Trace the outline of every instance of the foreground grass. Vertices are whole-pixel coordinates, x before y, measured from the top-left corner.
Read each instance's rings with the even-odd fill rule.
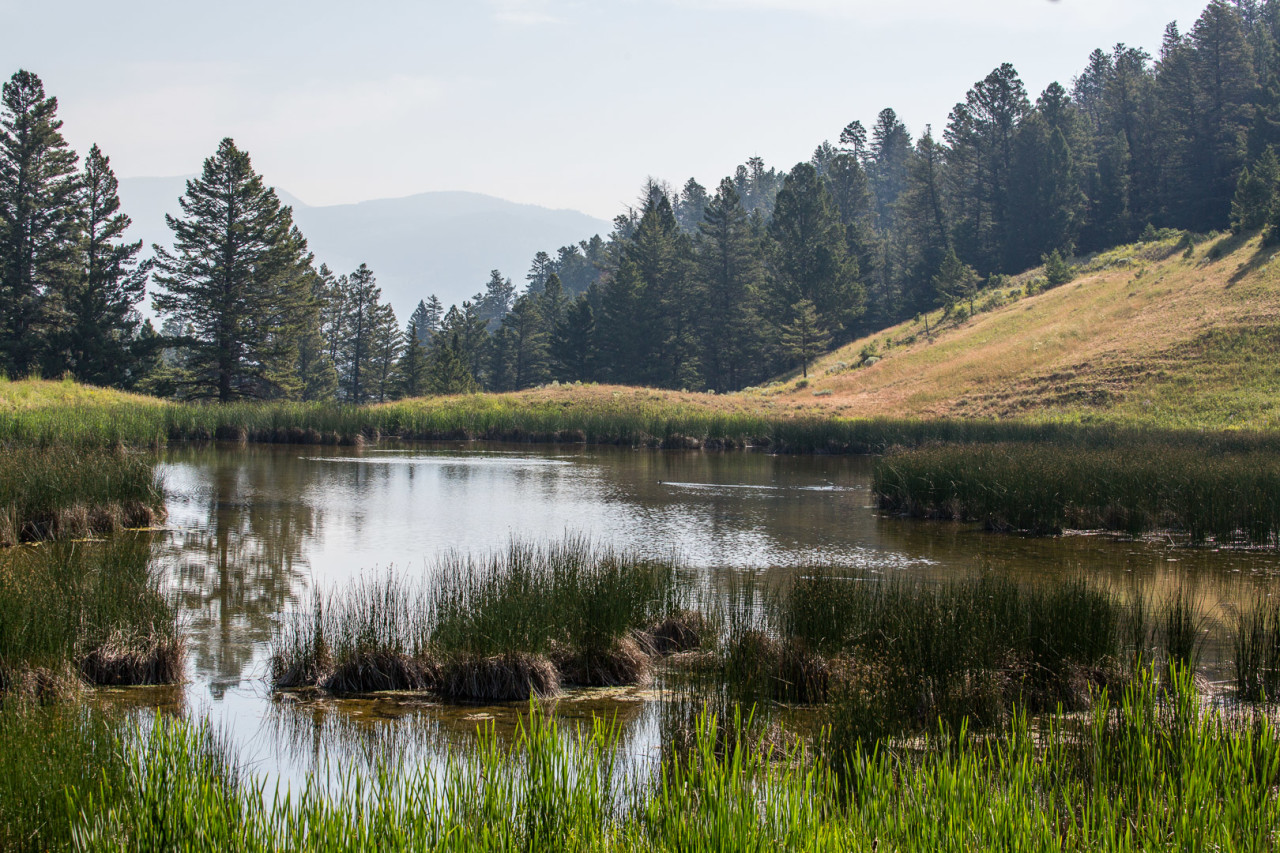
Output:
[[[876,461],[873,484],[882,507],[901,514],[983,522],[992,528],[1054,533],[1066,529],[1105,529],[1137,534],[1160,530],[1181,531],[1195,544],[1211,539],[1224,544],[1276,545],[1280,534],[1280,456],[1271,450],[1236,447],[1192,446],[1152,440],[1108,447],[1073,446],[1051,443],[1029,444],[957,445],[922,448],[891,455]]]
[[[168,720],[122,737],[125,772],[108,772],[96,786],[63,772],[47,781],[66,786],[72,827],[50,840],[72,836],[79,850],[570,850],[1069,850],[1272,850],[1280,827],[1280,739],[1266,718],[1232,717],[1203,705],[1188,674],[1174,670],[1161,690],[1149,673],[1137,678],[1114,703],[1102,695],[1084,719],[1058,712],[1034,722],[1019,714],[995,737],[980,739],[954,729],[915,742],[827,757],[802,750],[769,751],[742,741],[725,750],[716,718],[701,718],[690,751],[650,772],[621,772],[618,731],[598,722],[588,730],[562,731],[556,721],[533,712],[507,747],[488,729],[473,750],[453,754],[443,765],[415,768],[391,760],[378,772],[340,771],[312,776],[300,787],[273,793],[224,766],[206,728]],[[26,746],[0,739],[5,764]]]

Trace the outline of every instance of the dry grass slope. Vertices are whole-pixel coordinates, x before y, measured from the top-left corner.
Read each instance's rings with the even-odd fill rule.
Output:
[[[926,336],[923,321],[904,323],[838,349],[818,361],[804,387],[791,376],[786,382],[739,395],[769,400],[775,410],[818,409],[842,416],[1029,418],[1074,421],[1101,421],[1180,428],[1274,428],[1280,423],[1280,269],[1275,248],[1262,248],[1258,238],[1215,237],[1195,245],[1189,256],[1172,240],[1121,247],[1088,260],[1078,278],[1064,286],[1027,296],[1022,292],[1037,271],[1020,276],[999,292],[978,297],[1005,303],[957,323],[932,313],[933,334]]]

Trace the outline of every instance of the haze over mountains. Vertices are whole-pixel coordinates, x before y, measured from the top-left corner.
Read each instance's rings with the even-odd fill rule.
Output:
[[[491,269],[499,269],[521,286],[533,256],[540,250],[554,254],[558,247],[611,231],[611,224],[578,211],[549,209],[470,192],[429,192],[402,197],[331,206],[309,206],[283,189],[276,190],[283,203],[293,206],[295,220],[319,261],[339,273],[348,273],[364,261],[374,272],[385,296],[403,322],[419,300],[434,292],[447,307],[483,290]],[[165,213],[179,214],[178,198],[184,193],[186,176],[125,178],[120,180],[121,208],[134,219],[130,238],[167,244],[171,236],[164,220]]]

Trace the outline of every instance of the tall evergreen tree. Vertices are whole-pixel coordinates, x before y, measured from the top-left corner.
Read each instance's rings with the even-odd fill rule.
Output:
[[[515,295],[515,287],[511,279],[503,276],[498,269],[492,270],[484,291],[476,295],[472,302],[478,315],[490,331],[494,331],[511,308]],[[546,257],[546,253],[539,253],[541,257]],[[541,283],[537,289],[541,290]]]
[[[856,262],[848,254],[845,229],[825,184],[810,163],[800,163],[792,170],[777,197],[774,215],[768,229],[774,243],[772,262],[773,274],[773,303],[782,311],[803,301],[812,302],[822,324],[829,329],[840,329],[854,320],[863,310],[864,289],[859,280]]]
[[[965,99],[952,110],[945,136],[948,147],[947,162],[952,194],[958,201],[954,211],[954,240],[957,253],[974,265],[988,272],[996,271],[1013,262],[1008,253],[1012,245],[1011,187],[1016,129],[1030,107],[1025,89],[1014,68],[1006,63],[997,68],[970,90]]]
[[[935,307],[939,298],[932,283],[947,253],[952,250],[949,214],[945,203],[943,182],[944,150],[933,138],[927,127],[926,132],[919,141],[909,167],[908,186],[898,203],[898,215],[902,224],[901,231],[904,248],[904,267],[901,282],[901,311],[906,316]]]
[[[216,153],[205,161],[201,177],[187,181],[186,193],[179,201],[183,217],[165,217],[174,235],[173,250],[156,245],[158,291],[152,301],[159,315],[181,321],[191,329],[188,369],[179,389],[187,396],[229,402],[237,399],[289,396],[297,391],[296,369],[298,337],[312,298],[305,240],[293,224],[291,209],[280,204],[277,195],[252,168],[249,157],[228,138],[221,142]]]
[[[37,367],[54,332],[66,326],[66,295],[79,276],[76,257],[79,240],[76,157],[61,134],[62,123],[57,117],[57,99],[47,95],[37,75],[21,69],[0,90],[0,372],[22,377]]]
[[[594,380],[597,354],[595,313],[590,295],[583,293],[570,305],[561,321],[553,331],[549,347],[554,371],[561,380],[573,382],[584,382]]]
[[[788,309],[789,319],[781,328],[780,343],[784,356],[793,361],[799,361],[802,368],[802,375],[807,379],[807,369],[813,358],[826,349],[831,339],[813,302],[808,299],[802,299]]]
[[[702,292],[702,302],[697,313],[701,364],[705,382],[712,389],[721,392],[741,388],[746,377],[756,375],[760,367],[761,331],[760,301],[763,284],[763,262],[762,249],[732,181],[726,177],[706,208],[696,247],[697,269]]]
[[[66,361],[60,366],[71,371],[79,381],[97,385],[131,387],[139,381],[148,343],[140,339],[142,319],[135,307],[143,299],[153,260],[138,261],[142,240],[126,244],[122,239],[132,220],[119,210],[118,183],[108,159],[95,144],[86,156],[81,176],[80,209],[80,277],[69,290],[65,308],[69,321],[60,337],[57,355]]]
[[[1197,173],[1200,202],[1191,226],[1207,230],[1227,217],[1238,173],[1243,163],[1248,129],[1253,123],[1253,107],[1257,93],[1251,49],[1239,10],[1226,0],[1212,0],[1190,33],[1194,49],[1193,70],[1202,124]]]
[[[359,406],[371,398],[376,381],[377,326],[382,320],[381,293],[372,270],[362,263],[355,272],[344,278],[343,297],[344,317],[342,321],[343,336],[338,346],[337,365],[341,382],[341,393],[345,400]]]
[[[375,307],[372,319],[371,352],[369,378],[369,399],[381,403],[395,398],[398,387],[395,371],[403,345],[401,333],[393,307],[388,303],[379,303]]]
[[[416,310],[408,323],[404,332],[402,353],[396,367],[397,396],[411,398],[423,396],[427,391],[429,367],[427,343],[423,341],[417,325],[419,321]]]

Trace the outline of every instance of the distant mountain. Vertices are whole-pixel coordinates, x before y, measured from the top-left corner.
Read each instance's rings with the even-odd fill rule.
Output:
[[[294,209],[294,216],[317,259],[339,273],[352,271],[363,261],[374,271],[385,298],[392,302],[402,322],[420,299],[434,292],[447,305],[469,298],[485,287],[491,269],[499,269],[521,286],[533,256],[539,251],[553,253],[561,246],[610,231],[611,224],[579,212],[519,204],[481,194],[464,192],[429,192],[405,197],[329,206],[310,206],[278,187],[277,194]],[[185,190],[186,176],[120,179],[122,209],[134,219],[132,238],[167,244],[170,236],[163,215],[179,213],[177,200]]]

